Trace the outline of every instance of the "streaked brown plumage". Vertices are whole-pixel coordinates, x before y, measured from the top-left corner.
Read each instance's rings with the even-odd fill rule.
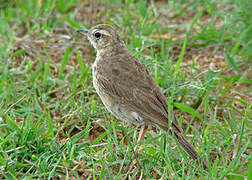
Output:
[[[173,121],[171,124],[171,129],[169,129],[168,114],[168,103],[166,98],[150,74],[146,66],[134,57],[127,49],[124,43],[121,39],[117,31],[110,26],[105,24],[100,24],[87,31],[80,30],[79,32],[85,32],[89,40],[96,50],[97,54],[96,59],[93,65],[93,84],[96,90],[107,110],[119,119],[129,122],[142,127],[141,133],[139,136],[139,140],[143,139],[144,133],[146,129],[147,125],[154,125],[166,131],[171,130],[169,132],[174,134],[179,143],[190,156],[194,159],[198,159],[198,154],[190,144],[185,139],[174,115],[172,115]]]

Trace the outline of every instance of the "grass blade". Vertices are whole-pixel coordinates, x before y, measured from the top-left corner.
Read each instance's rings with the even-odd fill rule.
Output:
[[[193,109],[183,104],[177,103],[173,104],[178,108],[181,109],[181,110],[186,112],[200,119],[201,120],[203,120],[202,116],[196,111]]]
[[[68,59],[70,55],[70,46],[68,47],[67,48],[61,62],[61,66],[59,72],[59,78],[62,79],[63,79],[63,72],[67,63]]]

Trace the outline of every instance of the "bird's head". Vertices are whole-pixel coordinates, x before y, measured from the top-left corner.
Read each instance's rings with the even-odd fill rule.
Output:
[[[88,30],[78,30],[79,33],[87,35],[87,37],[90,42],[96,50],[98,53],[102,51],[109,51],[118,49],[123,48],[125,47],[124,43],[121,39],[118,32],[112,27],[106,24],[101,24],[97,25]]]

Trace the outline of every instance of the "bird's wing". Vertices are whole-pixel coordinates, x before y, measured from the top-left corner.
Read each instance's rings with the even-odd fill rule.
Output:
[[[104,72],[98,79],[100,86],[100,88],[112,97],[116,99],[120,99],[132,109],[134,109],[138,113],[144,116],[143,118],[148,120],[164,129],[168,129],[168,107],[166,97],[162,94],[161,90],[157,85],[153,79],[145,65],[141,63],[132,56],[126,56],[120,55],[116,58],[112,58],[115,59],[111,64],[107,62],[102,64],[103,72]]]

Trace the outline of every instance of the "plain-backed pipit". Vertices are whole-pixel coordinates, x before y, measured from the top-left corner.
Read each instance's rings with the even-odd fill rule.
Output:
[[[143,139],[146,130],[148,125],[154,125],[166,131],[170,130],[169,132],[175,135],[179,143],[188,154],[194,159],[198,159],[198,154],[182,135],[182,129],[180,128],[174,115],[172,114],[172,119],[171,128],[169,128],[168,115],[168,103],[160,88],[156,83],[150,74],[146,66],[134,57],[128,50],[116,30],[110,26],[105,24],[101,24],[91,28],[90,30],[79,30],[77,31],[87,35],[89,40],[98,53],[92,67],[93,80],[93,84],[103,103],[109,112],[119,119],[142,127],[139,134],[138,142]]]

